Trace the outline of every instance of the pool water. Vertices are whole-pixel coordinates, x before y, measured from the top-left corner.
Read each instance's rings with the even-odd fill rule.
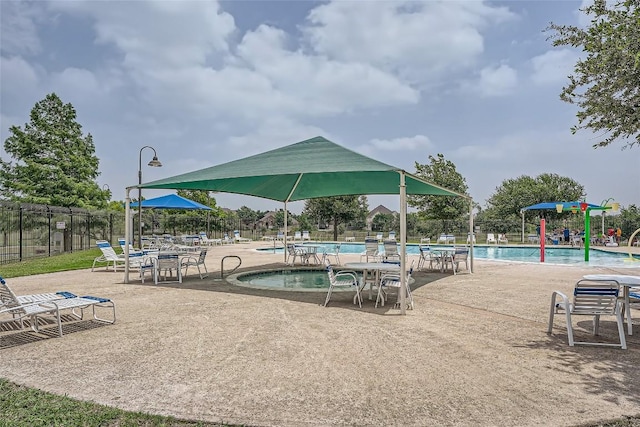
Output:
[[[624,268],[640,267],[640,257],[630,258],[629,254],[607,252],[595,249],[590,250],[590,262],[584,262],[584,248],[552,247],[547,246],[545,250],[545,264],[556,264],[590,266],[600,266]],[[495,246],[474,246],[473,256],[477,259],[484,259],[498,261],[507,261],[540,263],[540,247]],[[364,252],[365,244],[357,243],[341,243],[340,254],[360,254]],[[336,249],[334,243],[313,243],[319,245],[318,252],[319,254],[325,251],[332,252]],[[407,244],[407,255],[419,255],[419,245],[413,244]],[[283,248],[262,248],[257,251],[272,253],[283,253]],[[434,249],[447,246],[437,245],[430,245]],[[378,251],[383,252],[383,248],[381,244]]]
[[[329,281],[327,272],[323,270],[273,270],[271,271],[263,271],[240,274],[231,279],[237,283],[235,284],[260,288],[289,290],[293,289],[298,290],[319,290],[326,291],[329,286]]]

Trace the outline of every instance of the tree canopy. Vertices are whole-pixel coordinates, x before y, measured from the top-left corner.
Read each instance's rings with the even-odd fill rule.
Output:
[[[581,10],[592,18],[590,24],[585,28],[552,24],[546,30],[555,32],[550,38],[555,46],[570,46],[583,49],[584,55],[576,64],[574,70],[575,74],[569,77],[569,84],[563,88],[560,97],[564,101],[578,106],[578,125],[572,128],[572,132],[582,129],[588,129],[601,133],[601,140],[593,147],[604,147],[617,140],[625,141],[624,147],[632,147],[640,143],[640,2],[636,0],[619,1],[613,4],[604,0],[595,0],[592,4]]]
[[[419,209],[422,216],[427,219],[432,219],[445,220],[458,218],[469,212],[468,200],[458,197],[448,197],[436,195],[412,195],[408,197],[408,205]],[[430,164],[421,164],[415,161],[416,175],[429,181],[461,194],[467,194],[468,187],[465,178],[457,171],[454,163],[444,158],[444,155],[439,153],[436,157],[429,155]]]
[[[30,122],[25,124],[23,128],[16,126],[10,126],[10,136],[4,141],[4,150],[14,161],[0,159],[0,194],[3,198],[14,201],[68,207],[95,208],[105,208],[110,197],[110,191],[101,189],[97,183],[99,160],[95,154],[95,148],[91,134],[82,135],[82,127],[76,120],[76,111],[70,103],[64,104],[56,94],[52,92],[34,106],[30,114]]]
[[[555,174],[544,173],[534,178],[529,176],[521,176],[517,178],[504,180],[487,201],[487,208],[482,214],[487,218],[506,219],[520,216],[521,209],[538,203],[560,201],[575,201],[583,199],[586,194],[583,186],[572,179]],[[555,211],[547,213],[553,214]]]
[[[322,222],[331,222],[333,225],[333,234],[334,240],[337,240],[338,232],[338,226],[345,223],[365,217],[368,211],[368,205],[366,196],[360,196],[351,195],[347,196],[340,196],[310,199],[305,202],[304,213],[310,217]]]

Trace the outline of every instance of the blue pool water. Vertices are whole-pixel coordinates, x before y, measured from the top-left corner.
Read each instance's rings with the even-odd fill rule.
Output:
[[[563,264],[587,266],[602,266],[623,268],[640,267],[640,257],[630,258],[629,254],[607,252],[595,249],[591,250],[589,256],[590,260],[587,264],[584,260],[584,249],[567,247],[546,247],[545,254],[545,264]],[[474,258],[499,261],[508,261],[540,263],[540,249],[536,247],[498,246],[474,246]],[[364,252],[364,243],[341,243],[340,253],[349,254],[359,254]],[[316,251],[320,254],[324,251],[333,252],[336,244],[328,243],[312,243],[320,247]],[[419,255],[419,244],[407,244],[407,255]],[[271,253],[283,253],[283,248],[262,248],[257,251]],[[430,245],[434,249],[447,246],[435,245]],[[382,253],[384,248],[381,244],[379,249]]]

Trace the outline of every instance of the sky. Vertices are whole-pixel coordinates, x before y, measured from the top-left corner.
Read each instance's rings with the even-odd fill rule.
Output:
[[[466,180],[469,194],[482,207],[504,180],[550,173],[570,177],[586,188],[587,201],[598,204],[610,197],[624,206],[640,205],[640,148],[624,149],[621,143],[594,150],[597,136],[584,130],[572,135],[570,128],[575,125],[577,108],[558,99],[581,52],[567,47],[553,47],[544,29],[550,24],[585,25],[590,21],[580,10],[582,1],[321,1],[0,1],[0,6],[0,134],[3,144],[12,125],[24,126],[34,105],[52,91],[75,108],[84,134],[91,133],[100,162],[98,184],[110,188],[114,200],[124,200],[126,187],[137,185],[140,159],[144,183],[216,165],[319,136],[380,161],[415,172],[415,163],[429,164],[429,155],[443,154]],[[216,194],[217,205],[234,209],[244,206],[257,210],[281,209],[281,203],[247,196]],[[369,195],[370,209],[380,204],[399,211],[398,197]],[[153,146],[163,167],[146,167],[153,154]],[[144,190],[145,199],[166,194],[168,190]],[[299,214],[304,203],[296,202],[288,207]],[[8,158],[0,145],[0,158]]]

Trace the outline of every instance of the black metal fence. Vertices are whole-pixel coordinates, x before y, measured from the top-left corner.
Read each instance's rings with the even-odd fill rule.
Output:
[[[125,222],[124,211],[110,210],[99,211],[0,201],[0,264],[95,248],[95,240],[106,240],[117,245],[117,240],[125,235]],[[203,230],[211,238],[222,238],[226,232],[233,238],[232,230],[239,230],[242,237],[259,240],[265,235],[275,236],[279,228],[268,229],[257,226],[257,222],[249,224],[232,215],[222,218],[212,217],[205,211],[143,210],[143,235],[165,235],[197,234]],[[431,237],[433,243],[441,233],[453,234],[460,243],[466,242],[470,224],[466,219],[438,221],[434,220],[422,221],[411,219],[407,224],[408,241],[418,242],[423,237]],[[510,243],[519,243],[522,238],[522,221],[517,219],[476,222],[474,228],[477,243],[484,243],[487,233],[502,233],[507,235]],[[565,227],[575,230],[582,230],[584,223],[582,215],[572,215],[567,218],[548,222],[546,231],[561,230]],[[367,236],[391,230],[366,230],[340,226],[337,240],[344,240],[347,236],[361,242]],[[598,236],[601,227],[608,228],[618,222],[625,230],[636,224],[626,224],[612,216],[606,216],[601,224],[601,218],[592,218],[592,235]],[[327,241],[333,240],[333,230],[321,230],[309,228],[312,240]],[[527,219],[524,225],[524,239],[526,244],[528,235],[536,233],[538,219]],[[133,215],[132,230],[138,230],[139,215]],[[293,236],[293,231],[299,230],[299,226],[292,226],[289,231]],[[399,232],[399,223],[394,223],[391,228]]]

